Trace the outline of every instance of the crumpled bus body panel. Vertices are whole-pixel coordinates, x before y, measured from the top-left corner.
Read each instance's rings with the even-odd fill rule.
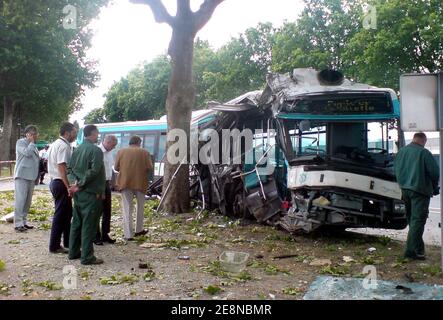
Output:
[[[241,148],[241,161],[215,161],[208,164],[197,163],[192,166],[200,182],[191,181],[191,194],[197,200],[202,200],[207,208],[219,209],[223,214],[241,218],[252,218],[262,222],[281,227],[291,232],[301,231],[310,232],[321,226],[348,227],[373,227],[403,229],[406,225],[404,205],[401,199],[401,192],[393,173],[393,155],[404,143],[403,135],[398,125],[399,113],[399,103],[394,91],[351,82],[335,71],[318,72],[312,69],[295,69],[291,75],[269,74],[265,90],[249,92],[226,103],[211,103],[210,108],[216,112],[213,119],[199,126],[200,136],[209,130],[215,130],[220,139],[226,130],[251,130],[255,132],[252,145],[239,141]],[[255,153],[259,148],[266,157],[266,165],[263,158],[254,157],[252,163],[245,161],[249,152]],[[271,165],[272,173],[264,174],[262,169]],[[207,142],[199,140],[199,149],[203,148]],[[226,146],[222,143],[219,152],[226,151]]]

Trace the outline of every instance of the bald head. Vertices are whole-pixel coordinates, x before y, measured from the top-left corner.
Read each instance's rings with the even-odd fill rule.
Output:
[[[115,135],[106,135],[103,141],[103,145],[106,150],[109,151],[113,150],[116,146],[118,144],[118,140]]]
[[[412,142],[413,142],[420,145],[425,146],[427,142],[427,138],[425,134],[423,132],[419,132],[414,134]]]

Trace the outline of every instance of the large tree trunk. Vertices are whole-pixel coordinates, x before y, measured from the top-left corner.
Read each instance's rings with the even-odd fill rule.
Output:
[[[0,161],[10,160],[10,146],[12,142],[11,137],[13,118],[14,112],[13,101],[11,97],[5,96],[3,100],[4,113],[3,120],[3,128],[2,137],[0,141]]]
[[[166,159],[163,188],[164,202],[164,207],[167,212],[176,213],[189,212],[189,164],[190,156],[189,152],[190,130],[190,124],[195,98],[195,90],[192,76],[194,39],[196,34],[208,21],[216,8],[223,0],[205,0],[197,12],[192,12],[189,0],[177,0],[177,13],[174,18],[170,15],[161,0],[130,0],[134,3],[148,4],[151,8],[157,22],[161,23],[165,22],[171,26],[173,31],[169,49],[169,54],[172,60],[172,72],[169,84],[166,106],[168,121],[168,134],[171,130],[179,129],[186,133],[186,139],[187,155],[179,154],[179,159],[186,157],[184,165],[177,163],[171,163]],[[172,141],[167,143],[167,150],[176,142]]]
[[[20,129],[18,125],[19,121],[20,123],[19,113],[21,106],[19,102],[13,104],[13,118],[11,130],[11,135],[10,142],[11,140],[10,147],[10,152],[9,159],[12,160],[16,158],[16,144],[15,142],[19,139],[20,135]]]
[[[187,155],[179,155],[180,158],[186,156],[186,160],[180,167],[166,194],[165,193],[167,187],[177,169],[180,164],[172,164],[166,159],[164,178],[163,191],[165,195],[164,204],[164,208],[167,212],[174,213],[180,213],[189,212],[189,158],[190,124],[195,98],[195,91],[192,74],[194,35],[193,26],[187,23],[190,20],[182,19],[176,22],[181,25],[173,29],[173,33],[169,49],[169,53],[172,59],[172,72],[168,89],[168,94],[166,103],[168,130],[177,129],[181,129],[186,133],[187,141]],[[175,142],[172,141],[167,143],[167,148]]]

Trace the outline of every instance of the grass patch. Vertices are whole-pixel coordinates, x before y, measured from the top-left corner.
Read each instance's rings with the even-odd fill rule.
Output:
[[[289,275],[291,274],[291,272],[287,270],[279,268],[278,266],[270,264],[267,264],[264,269],[265,272],[270,275],[275,275],[279,273],[283,273]]]
[[[6,263],[2,260],[0,258],[0,272],[4,271],[6,267]]]
[[[0,198],[1,202],[5,203],[6,202],[13,202],[14,200],[14,193],[13,191],[10,191],[6,192],[0,192]]]
[[[248,264],[249,267],[255,268],[259,268],[263,269],[264,272],[270,275],[276,275],[279,273],[283,273],[289,275],[291,274],[291,272],[287,270],[279,268],[278,266],[272,264],[266,263],[268,262],[255,260]]]
[[[161,201],[157,199],[153,199],[145,202],[144,211],[144,216],[147,217],[151,216],[155,214],[157,209],[160,202]]]
[[[124,274],[119,273],[115,275],[113,275],[110,277],[102,277],[99,279],[101,285],[116,285],[125,283],[132,284],[139,281],[139,279],[137,275],[133,274],[124,275]]]
[[[147,270],[143,275],[142,277],[144,281],[148,282],[152,281],[156,278],[156,274],[151,265],[148,262],[147,266]]]
[[[50,230],[51,228],[51,224],[49,223],[43,223],[39,225],[38,228],[40,230]]]
[[[14,211],[14,207],[7,207],[1,210],[6,214],[12,213]]]
[[[327,266],[325,267],[324,267],[320,270],[320,274],[329,274],[335,276],[340,276],[344,275],[349,274],[349,267],[347,266]]]
[[[392,239],[388,236],[379,236],[381,237],[377,237],[377,242],[383,245],[384,246],[386,246],[392,242]]]
[[[165,241],[165,247],[167,247],[173,249],[179,249],[184,246],[187,246],[197,248],[206,246],[209,243],[213,241],[213,239],[212,239],[207,236],[204,237],[192,240],[180,239],[169,239]]]
[[[7,244],[15,245],[20,244],[20,240],[11,240],[6,243]]]
[[[282,291],[284,294],[294,296],[299,295],[301,292],[298,288],[288,287],[287,288],[283,288]]]
[[[80,278],[85,281],[88,280],[89,280],[90,276],[90,273],[87,271],[82,271],[80,274]]]
[[[205,288],[204,289],[205,292],[211,295],[214,295],[219,293],[223,290],[221,288],[217,286],[210,285]]]
[[[0,295],[8,296],[10,293],[10,289],[15,287],[14,285],[4,284],[5,283],[0,283]]]
[[[37,286],[43,287],[50,291],[61,290],[63,287],[53,282],[49,281],[44,281],[42,282],[36,283]]]
[[[290,235],[284,235],[277,233],[267,235],[264,239],[264,241],[276,241],[291,242],[295,242],[295,239]]]
[[[422,266],[421,269],[423,273],[433,276],[437,276],[442,277],[443,275],[442,271],[439,265],[425,265],[427,266]]]
[[[368,265],[376,265],[384,263],[384,259],[382,257],[376,256],[365,256],[361,261],[361,263]]]

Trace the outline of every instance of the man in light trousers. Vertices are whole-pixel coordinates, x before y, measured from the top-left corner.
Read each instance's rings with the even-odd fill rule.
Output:
[[[121,191],[122,198],[123,216],[124,235],[125,239],[131,241],[134,236],[138,236],[146,234],[147,230],[143,229],[144,208],[145,196],[148,185],[148,177],[149,171],[153,169],[151,157],[148,151],[141,148],[142,139],[137,136],[131,136],[129,143],[129,147],[119,150],[117,154],[114,167],[119,173],[117,179],[117,189]],[[133,206],[133,199],[135,195],[137,202],[137,208],[136,212],[137,218],[135,234],[133,230],[133,220],[132,216]]]
[[[25,138],[19,139],[16,144],[16,163],[14,175],[15,189],[15,199],[14,222],[16,232],[24,232],[34,227],[27,224],[27,217],[31,205],[34,188],[36,183],[38,183],[39,171],[39,153],[35,144],[38,137],[38,131],[37,127],[33,125],[29,125],[24,129]]]

